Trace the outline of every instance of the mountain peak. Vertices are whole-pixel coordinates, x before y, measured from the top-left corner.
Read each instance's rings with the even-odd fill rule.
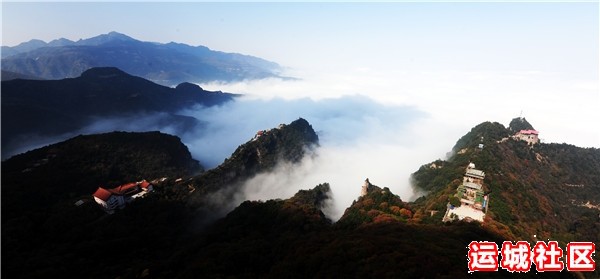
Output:
[[[113,31],[110,32],[106,34],[102,34],[91,38],[85,39],[81,39],[75,43],[79,45],[87,45],[96,46],[108,43],[115,42],[124,42],[137,41],[135,39],[124,34]]]
[[[225,185],[237,185],[241,182],[260,173],[271,171],[275,168],[278,162],[283,162],[298,163],[307,153],[307,149],[318,144],[318,138],[311,126],[305,119],[299,119],[289,124],[281,124],[276,128],[258,131],[254,137],[249,141],[241,145],[234,151],[232,155],[216,168],[210,170],[201,176],[195,178],[195,183],[202,186],[207,191],[215,191]],[[327,192],[327,187],[324,186],[316,190],[323,192]]]
[[[183,82],[185,83],[181,83],[175,87],[176,90],[184,92],[195,92],[204,90],[199,86],[199,85],[187,82]]]
[[[112,31],[105,35],[107,38],[123,40],[136,40],[126,35],[125,34],[114,31]],[[102,36],[101,34],[100,36]]]
[[[34,39],[29,40],[29,41],[18,44],[16,47],[22,48],[25,51],[27,51],[42,47],[43,47],[47,44],[42,40],[36,39]]]
[[[298,118],[298,119],[294,121],[289,124],[289,127],[301,133],[306,141],[314,144],[318,144],[318,135],[317,135],[308,121],[302,118]]]
[[[331,189],[329,183],[324,183],[318,185],[312,189],[308,190],[301,190],[294,195],[294,196],[288,200],[299,206],[305,205],[308,206],[314,206],[320,210],[325,206],[327,200],[331,199]]]
[[[126,76],[130,76],[127,73],[115,67],[95,67],[87,70],[82,73],[81,76],[83,78],[93,78],[102,79]]]
[[[509,125],[509,129],[514,132],[518,132],[522,130],[535,130],[531,124],[523,117],[519,117],[512,119]]]
[[[471,148],[476,147],[480,144],[486,145],[502,139],[511,135],[511,132],[505,127],[501,124],[497,122],[491,122],[487,121],[480,124],[472,128],[469,132],[459,139],[455,145],[452,150],[455,152],[459,152],[461,150],[465,148]]]
[[[122,36],[129,37],[125,35],[125,34],[114,31],[112,31],[108,33],[105,35],[112,36]]]
[[[57,47],[62,46],[66,46],[74,44],[75,42],[72,41],[65,38],[61,38],[50,41],[47,45],[48,46]]]
[[[403,202],[400,197],[391,192],[389,188],[385,187],[382,188],[371,183],[368,178],[364,182],[361,195],[350,207],[346,209],[343,215],[337,223],[338,227],[353,227],[373,223],[407,222],[412,216],[412,211],[407,203]]]

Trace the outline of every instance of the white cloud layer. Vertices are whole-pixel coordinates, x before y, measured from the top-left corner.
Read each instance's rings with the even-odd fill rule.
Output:
[[[472,71],[468,72],[432,71],[427,72],[421,71],[410,72],[357,67],[353,69],[339,69],[333,73],[316,70],[289,72],[289,76],[298,76],[304,78],[296,81],[285,81],[273,79],[227,84],[202,84],[203,88],[250,94],[253,98],[268,99],[275,97],[289,99],[309,98],[317,100],[356,94],[367,96],[377,102],[388,105],[408,105],[426,113],[436,120],[461,127],[463,134],[472,127],[484,121],[497,121],[507,126],[511,119],[520,115],[526,117],[541,134],[541,138],[546,142],[568,143],[583,147],[593,147],[600,148],[600,129],[596,122],[600,117],[600,109],[599,78],[594,75],[575,75],[567,73],[536,70],[502,71]]]
[[[600,139],[596,121],[599,117],[598,81],[591,79],[577,79],[540,71],[498,72],[381,72],[363,67],[332,74],[312,71],[308,74],[297,72],[289,75],[303,77],[298,80],[271,79],[227,84],[202,84],[202,88],[246,94],[234,102],[207,108],[199,107],[179,112],[200,120],[202,124],[191,130],[163,119],[166,115],[136,116],[125,119],[102,119],[83,129],[80,133],[94,133],[118,130],[137,131],[158,130],[180,136],[195,158],[208,168],[216,167],[239,146],[253,137],[256,131],[275,127],[281,123],[288,123],[300,117],[307,119],[319,135],[321,147],[298,165],[281,164],[272,172],[258,175],[248,181],[231,206],[248,199],[288,198],[301,189],[309,189],[324,181],[331,184],[334,203],[326,212],[335,221],[359,194],[361,184],[365,178],[382,187],[388,187],[406,201],[414,197],[409,182],[409,175],[424,164],[445,156],[458,139],[476,125],[485,121],[496,121],[506,124],[521,113],[541,132],[541,138],[548,142],[565,142],[584,147],[600,147]],[[36,139],[36,147],[59,139],[54,138],[47,141]]]
[[[559,74],[539,71],[489,72],[390,72],[382,73],[366,68],[358,68],[344,73],[329,74],[314,72],[303,79],[291,81],[272,79],[229,84],[203,84],[203,88],[245,93],[248,97],[232,106],[255,108],[238,119],[264,127],[277,125],[268,121],[290,122],[297,115],[309,120],[320,134],[322,146],[314,156],[305,158],[300,166],[281,165],[275,172],[260,175],[248,181],[238,201],[246,199],[265,199],[290,197],[300,189],[309,189],[322,182],[330,182],[335,206],[327,211],[335,221],[358,195],[361,183],[367,177],[376,185],[388,187],[406,201],[414,196],[407,178],[423,164],[444,157],[458,139],[476,125],[485,121],[496,121],[507,125],[511,119],[522,114],[539,130],[545,142],[565,142],[584,147],[600,147],[599,131],[596,123],[599,116],[598,81],[592,80],[565,78]],[[231,115],[238,115],[240,109],[228,107],[216,109],[229,111]],[[209,121],[219,118],[228,117],[216,112]]]
[[[440,141],[445,135],[461,133],[434,121],[425,114],[411,107],[395,105],[384,105],[363,96],[343,96],[338,98],[317,100],[307,99],[286,100],[275,98],[269,100],[246,98],[218,107],[200,108],[185,111],[184,114],[193,116],[209,124],[196,135],[185,135],[183,139],[197,159],[211,167],[215,166],[232,153],[238,145],[250,139],[257,130],[274,127],[281,123],[288,123],[300,117],[307,119],[320,136],[320,145],[311,156],[307,156],[298,164],[281,163],[274,171],[258,175],[247,182],[231,206],[235,206],[246,199],[261,200],[290,197],[301,189],[308,189],[326,181],[331,184],[334,202],[327,214],[336,221],[357,196],[365,178],[370,178],[373,183],[390,189],[405,200],[412,198],[413,194],[408,178],[420,165],[444,156],[454,143],[456,137],[450,137]]]

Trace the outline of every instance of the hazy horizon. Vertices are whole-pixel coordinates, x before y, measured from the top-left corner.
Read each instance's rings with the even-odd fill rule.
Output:
[[[194,45],[203,45],[215,50],[253,55],[276,62],[287,68],[289,74],[302,79],[297,81],[266,80],[232,84],[202,84],[208,89],[248,94],[262,98],[311,99],[335,98],[351,95],[364,95],[382,104],[414,106],[445,125],[454,125],[461,129],[458,136],[482,121],[498,121],[506,126],[512,117],[525,116],[541,133],[541,138],[548,142],[568,143],[583,147],[600,147],[600,134],[595,121],[600,118],[600,98],[598,94],[598,3],[353,3],[84,3],[26,3],[4,2],[2,6],[3,22],[2,45],[14,45],[34,38],[49,41],[60,38],[76,40],[116,31],[140,40],[166,43],[172,41]]]
[[[278,63],[287,69],[284,75],[295,77],[299,80],[266,79],[231,83],[214,83],[200,84],[204,89],[246,94],[244,98],[220,107],[191,109],[182,112],[209,123],[209,133],[193,131],[180,135],[196,159],[210,167],[216,166],[238,146],[251,138],[256,130],[272,128],[300,117],[306,118],[320,134],[322,143],[318,156],[304,160],[302,166],[291,169],[285,166],[250,180],[241,198],[273,198],[293,195],[296,190],[310,188],[322,182],[331,182],[337,205],[331,216],[338,217],[358,194],[362,180],[369,177],[374,184],[388,187],[405,199],[413,197],[407,178],[421,165],[444,157],[458,139],[476,125],[485,121],[497,121],[507,126],[513,117],[523,116],[538,130],[544,142],[568,143],[583,147],[600,148],[600,132],[596,121],[600,119],[598,3],[236,3],[6,3],[2,4],[3,24],[2,45],[14,45],[34,38],[49,41],[60,38],[77,40],[117,31],[139,40],[165,43],[173,41],[193,45],[204,45],[214,50],[252,55]],[[107,119],[93,124],[82,131],[99,132],[114,129],[156,129],[169,132],[171,127],[157,127],[146,120],[143,125],[117,119]],[[284,189],[276,187],[282,181],[291,186]]]

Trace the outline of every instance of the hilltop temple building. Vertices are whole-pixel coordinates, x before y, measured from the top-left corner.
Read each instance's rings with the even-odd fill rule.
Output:
[[[513,139],[526,141],[528,144],[533,145],[539,142],[539,132],[535,130],[521,130],[517,133],[512,137],[515,138]]]
[[[483,182],[485,178],[485,174],[483,171],[475,169],[475,165],[471,162],[466,169],[462,184],[457,189],[455,196],[459,198],[460,202],[460,206],[456,207],[450,204],[448,204],[446,213],[443,218],[444,222],[455,220],[475,220],[483,222],[488,205],[488,196],[484,194],[483,186]]]

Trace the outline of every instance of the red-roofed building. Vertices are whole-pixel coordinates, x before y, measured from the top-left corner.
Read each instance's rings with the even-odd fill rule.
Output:
[[[127,195],[131,195],[137,193],[139,190],[138,183],[130,183],[122,185],[109,190],[113,193],[113,194],[127,196]]]
[[[96,202],[103,207],[103,208],[107,213],[112,214],[116,208],[123,208],[125,204],[125,200],[123,196],[113,193],[112,189],[106,189],[100,186],[93,195]]]
[[[538,143],[539,141],[539,132],[535,130],[521,130],[512,137],[518,140],[522,140],[527,142],[532,145]]]
[[[140,186],[142,189],[146,189],[146,191],[152,191],[153,189],[153,185],[146,181],[147,180],[142,180],[144,181],[141,181]]]
[[[112,194],[111,192],[106,189],[99,187],[93,195],[95,199],[98,199],[102,201],[108,201],[108,200]]]
[[[98,188],[93,195],[95,200],[106,212],[110,214],[114,213],[115,209],[119,208],[121,209],[125,207],[125,204],[131,202],[135,199],[143,196],[149,192],[153,191],[153,185],[145,180],[139,182],[129,183],[110,189],[106,189],[102,187]]]

